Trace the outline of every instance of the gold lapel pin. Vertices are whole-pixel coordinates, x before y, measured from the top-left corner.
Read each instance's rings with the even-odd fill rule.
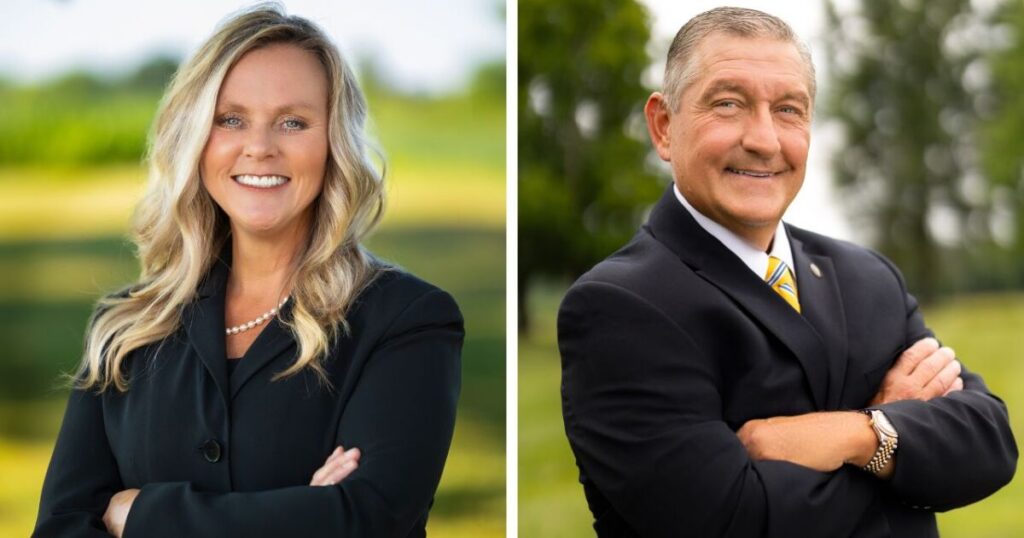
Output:
[[[811,271],[814,275],[815,276],[819,278],[822,278],[822,273],[820,269],[815,263],[811,263],[810,266]]]

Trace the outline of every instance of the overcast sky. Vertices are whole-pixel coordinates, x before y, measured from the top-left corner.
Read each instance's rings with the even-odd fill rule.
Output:
[[[115,72],[130,69],[154,54],[164,52],[183,57],[198,46],[228,14],[256,2],[236,0],[178,0],[163,2],[124,0],[4,0],[0,12],[0,73],[22,79],[35,80],[76,67]],[[293,0],[284,1],[288,12],[309,18],[326,28],[346,55],[374,59],[390,80],[406,90],[443,91],[460,87],[480,61],[504,57],[505,43],[504,5],[501,0]]]

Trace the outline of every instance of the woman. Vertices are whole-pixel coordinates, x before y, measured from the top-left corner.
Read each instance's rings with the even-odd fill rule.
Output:
[[[396,269],[382,266],[359,247],[379,217],[383,199],[381,178],[368,161],[362,133],[367,108],[355,79],[323,32],[305,19],[287,16],[271,5],[245,12],[226,22],[177,73],[159,110],[151,140],[149,188],[137,211],[134,232],[142,267],[140,281],[123,292],[101,300],[90,322],[83,359],[43,487],[35,536],[217,537],[226,536],[424,536],[426,519],[451,441],[460,376],[459,357],[464,330],[458,308],[447,293]]]

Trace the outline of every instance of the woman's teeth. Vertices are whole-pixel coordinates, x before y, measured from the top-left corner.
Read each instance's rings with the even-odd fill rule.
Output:
[[[278,186],[288,182],[288,177],[273,175],[266,176],[244,175],[232,176],[237,182],[247,186],[262,188],[269,188]]]

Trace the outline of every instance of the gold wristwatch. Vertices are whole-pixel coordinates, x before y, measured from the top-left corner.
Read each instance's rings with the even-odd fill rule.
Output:
[[[892,458],[898,444],[898,433],[882,411],[877,409],[865,409],[860,411],[870,417],[870,424],[878,438],[879,444],[874,454],[867,464],[863,469],[873,474],[878,475],[886,466]]]

